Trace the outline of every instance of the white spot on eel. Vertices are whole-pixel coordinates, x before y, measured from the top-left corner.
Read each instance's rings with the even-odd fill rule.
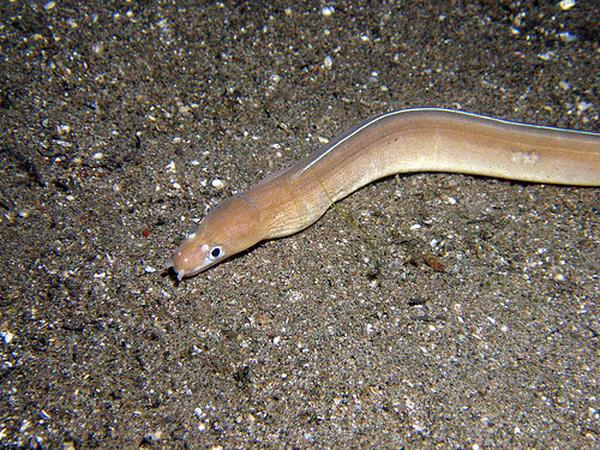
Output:
[[[511,156],[512,161],[518,164],[534,164],[538,161],[540,157],[536,152],[532,151],[514,151]]]

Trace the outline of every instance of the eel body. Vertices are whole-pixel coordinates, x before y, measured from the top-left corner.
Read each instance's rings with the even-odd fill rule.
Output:
[[[284,169],[267,177],[245,193],[232,196],[210,211],[198,228],[174,253],[171,264],[179,280],[196,274],[264,240],[287,236],[308,227],[320,218],[334,202],[375,180],[397,173],[424,172],[445,172],[469,174],[521,181],[582,186],[600,186],[600,133],[595,133],[516,123],[463,112],[433,108],[394,111],[364,122],[341,135],[325,147]]]

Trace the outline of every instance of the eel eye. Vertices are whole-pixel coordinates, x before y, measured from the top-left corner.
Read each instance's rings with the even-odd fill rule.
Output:
[[[209,257],[212,260],[214,260],[222,256],[223,252],[221,248],[222,247],[217,246],[215,247],[214,247],[210,250]]]

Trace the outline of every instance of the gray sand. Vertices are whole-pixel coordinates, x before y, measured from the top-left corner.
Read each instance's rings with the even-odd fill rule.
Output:
[[[333,2],[330,16],[320,5],[289,2],[266,8],[233,1],[194,7],[174,6],[169,2],[3,2],[0,8],[1,240],[0,327],[2,347],[0,414],[0,446],[35,448],[150,447],[241,448],[283,445],[287,447],[593,448],[599,445],[598,333],[599,189],[517,183],[462,175],[422,174],[392,177],[364,188],[340,203],[310,229],[288,238],[266,243],[179,285],[165,269],[173,249],[219,201],[306,154],[362,119],[398,108],[429,106],[455,108],[524,122],[598,131],[599,53],[597,35],[598,4],[590,0],[563,11],[556,0],[539,9],[520,2],[406,2],[397,5]]]

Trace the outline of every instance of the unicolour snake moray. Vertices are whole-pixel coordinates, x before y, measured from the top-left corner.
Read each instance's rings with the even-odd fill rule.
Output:
[[[600,133],[595,133],[516,123],[458,111],[433,108],[422,108],[393,111],[362,123],[341,135],[326,146],[280,171],[270,175],[246,192],[230,197],[209,212],[196,231],[185,240],[174,253],[171,264],[179,280],[196,274],[264,240],[287,236],[308,227],[319,219],[333,203],[373,181],[393,174],[415,172],[444,172],[470,174],[522,181],[583,186],[600,186]]]

